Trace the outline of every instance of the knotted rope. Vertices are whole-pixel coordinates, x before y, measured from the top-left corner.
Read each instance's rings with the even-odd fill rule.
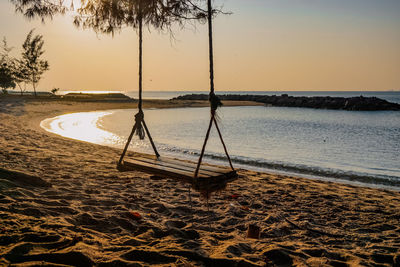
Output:
[[[145,137],[145,131],[142,124],[144,120],[144,114],[142,110],[138,110],[140,111],[135,115],[135,123],[134,128],[135,134],[140,138],[138,139],[143,140]]]
[[[212,114],[213,114],[213,112],[215,117],[215,113],[217,109],[223,105],[220,99],[216,96],[214,92],[210,92],[209,96],[209,100]]]

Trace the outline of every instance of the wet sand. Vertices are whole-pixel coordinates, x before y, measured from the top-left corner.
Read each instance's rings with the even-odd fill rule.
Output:
[[[139,172],[118,172],[115,167],[121,150],[64,138],[47,132],[39,128],[39,123],[42,119],[67,113],[122,108],[135,108],[135,103],[122,103],[50,101],[23,101],[14,98],[0,100],[0,265],[17,264],[36,265],[109,266],[148,266],[153,264],[168,266],[347,266],[400,266],[400,192],[361,187],[244,170],[239,170],[240,177],[225,189],[212,195],[208,202],[196,192],[191,192],[192,208],[189,202],[188,185],[169,179],[163,179]],[[189,101],[185,102],[157,101],[145,102],[145,107],[205,106],[207,102]],[[246,238],[248,225],[260,226],[260,239]]]

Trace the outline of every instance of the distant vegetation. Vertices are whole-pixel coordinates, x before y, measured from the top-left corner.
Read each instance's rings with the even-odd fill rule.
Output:
[[[17,85],[22,96],[26,90],[26,85],[31,84],[33,88],[35,97],[37,95],[36,90],[37,86],[45,71],[49,70],[49,64],[47,60],[42,59],[44,52],[43,46],[44,46],[43,35],[35,35],[32,29],[28,34],[22,46],[22,50],[21,57],[19,58],[12,57],[10,54],[14,47],[9,47],[5,37],[1,46],[0,63],[0,87],[4,94],[7,93],[7,89],[14,89]]]
[[[37,92],[37,95],[27,94],[23,95],[22,97],[18,95],[16,91],[8,91],[4,94],[0,94],[0,99],[5,98],[9,99],[14,98],[22,99],[29,101],[54,101],[77,102],[114,102],[127,103],[136,102],[133,98],[121,93],[83,93],[79,92],[77,93],[57,94],[60,88],[54,88],[49,92]]]
[[[60,97],[65,100],[84,101],[92,102],[93,101],[107,101],[111,102],[116,101],[114,102],[129,101],[134,101],[131,98],[121,93],[107,93],[101,94],[81,93],[69,93]]]

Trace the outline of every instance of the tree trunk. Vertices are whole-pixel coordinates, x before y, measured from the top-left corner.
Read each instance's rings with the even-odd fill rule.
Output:
[[[35,80],[35,76],[32,76],[33,81],[32,82],[33,87],[34,91],[34,96],[36,97],[37,96],[36,91],[36,83],[34,82]]]
[[[20,90],[20,95],[23,96],[23,92],[22,88],[18,82],[17,84]]]

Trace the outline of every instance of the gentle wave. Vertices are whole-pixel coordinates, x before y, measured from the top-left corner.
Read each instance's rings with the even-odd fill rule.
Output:
[[[339,170],[299,165],[293,165],[289,163],[281,162],[271,162],[261,159],[256,159],[247,157],[231,155],[230,157],[233,163],[241,167],[259,171],[272,170],[281,171],[285,173],[297,174],[315,177],[326,178],[332,178],[336,180],[340,180],[367,184],[380,185],[400,188],[400,182],[397,177],[388,176],[384,175],[376,176],[353,172],[347,172]],[[163,144],[159,147],[164,151],[169,152],[173,155],[186,155],[189,159],[193,160],[200,155],[200,151],[196,150],[178,148]],[[214,153],[209,153],[205,152],[204,157],[211,160],[210,162],[216,161],[219,163],[228,161],[224,154]]]

